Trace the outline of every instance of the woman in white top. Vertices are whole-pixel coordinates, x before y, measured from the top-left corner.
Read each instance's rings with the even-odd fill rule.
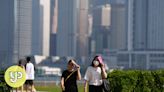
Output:
[[[89,85],[89,92],[103,92],[102,85],[102,79],[107,78],[107,74],[104,67],[104,64],[103,64],[101,56],[95,56],[92,62],[91,66],[88,67],[84,77],[85,81],[84,88],[84,92],[87,92],[87,87],[86,89],[87,85],[88,83]]]

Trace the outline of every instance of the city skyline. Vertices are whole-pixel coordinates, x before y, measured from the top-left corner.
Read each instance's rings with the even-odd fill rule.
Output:
[[[26,56],[32,56],[37,55],[51,57],[51,56],[68,57],[81,58],[85,61],[89,57],[99,54],[106,57],[106,61],[110,66],[110,62],[116,66],[128,68],[139,68],[144,69],[157,68],[161,68],[161,65],[164,65],[163,55],[164,49],[164,42],[163,38],[164,32],[163,20],[164,14],[164,10],[163,6],[164,2],[163,0],[154,1],[156,0],[102,0],[102,2],[99,0],[37,0],[2,0],[0,4],[0,10],[1,14],[0,21],[0,42],[2,43],[0,46],[0,57],[1,63],[7,64],[6,66],[17,62],[20,58],[24,58]],[[155,58],[151,56],[159,54],[160,58]],[[152,63],[156,61],[158,62],[156,64]]]

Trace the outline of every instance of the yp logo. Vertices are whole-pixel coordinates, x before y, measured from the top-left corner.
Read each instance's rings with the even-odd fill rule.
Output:
[[[8,85],[15,88],[18,87],[22,86],[26,80],[26,74],[24,69],[19,66],[12,66],[8,68],[5,73],[5,80]]]

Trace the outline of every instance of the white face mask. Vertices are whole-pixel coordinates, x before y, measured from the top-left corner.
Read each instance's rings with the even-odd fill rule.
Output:
[[[98,66],[99,65],[99,61],[95,60],[93,62],[94,66]]]

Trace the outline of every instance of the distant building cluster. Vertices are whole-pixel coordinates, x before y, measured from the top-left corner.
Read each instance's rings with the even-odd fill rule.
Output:
[[[83,62],[88,62],[89,58],[100,53],[103,57],[105,62],[110,69],[116,68],[127,69],[159,69],[164,68],[164,17],[164,0],[0,0],[0,14],[1,12],[0,21],[0,65],[6,67],[15,63],[21,58],[27,56],[37,56],[35,55],[46,57],[72,57]],[[47,63],[42,60],[35,60],[43,62],[42,66]],[[54,61],[51,58],[50,61]],[[50,62],[48,65],[50,66]]]

